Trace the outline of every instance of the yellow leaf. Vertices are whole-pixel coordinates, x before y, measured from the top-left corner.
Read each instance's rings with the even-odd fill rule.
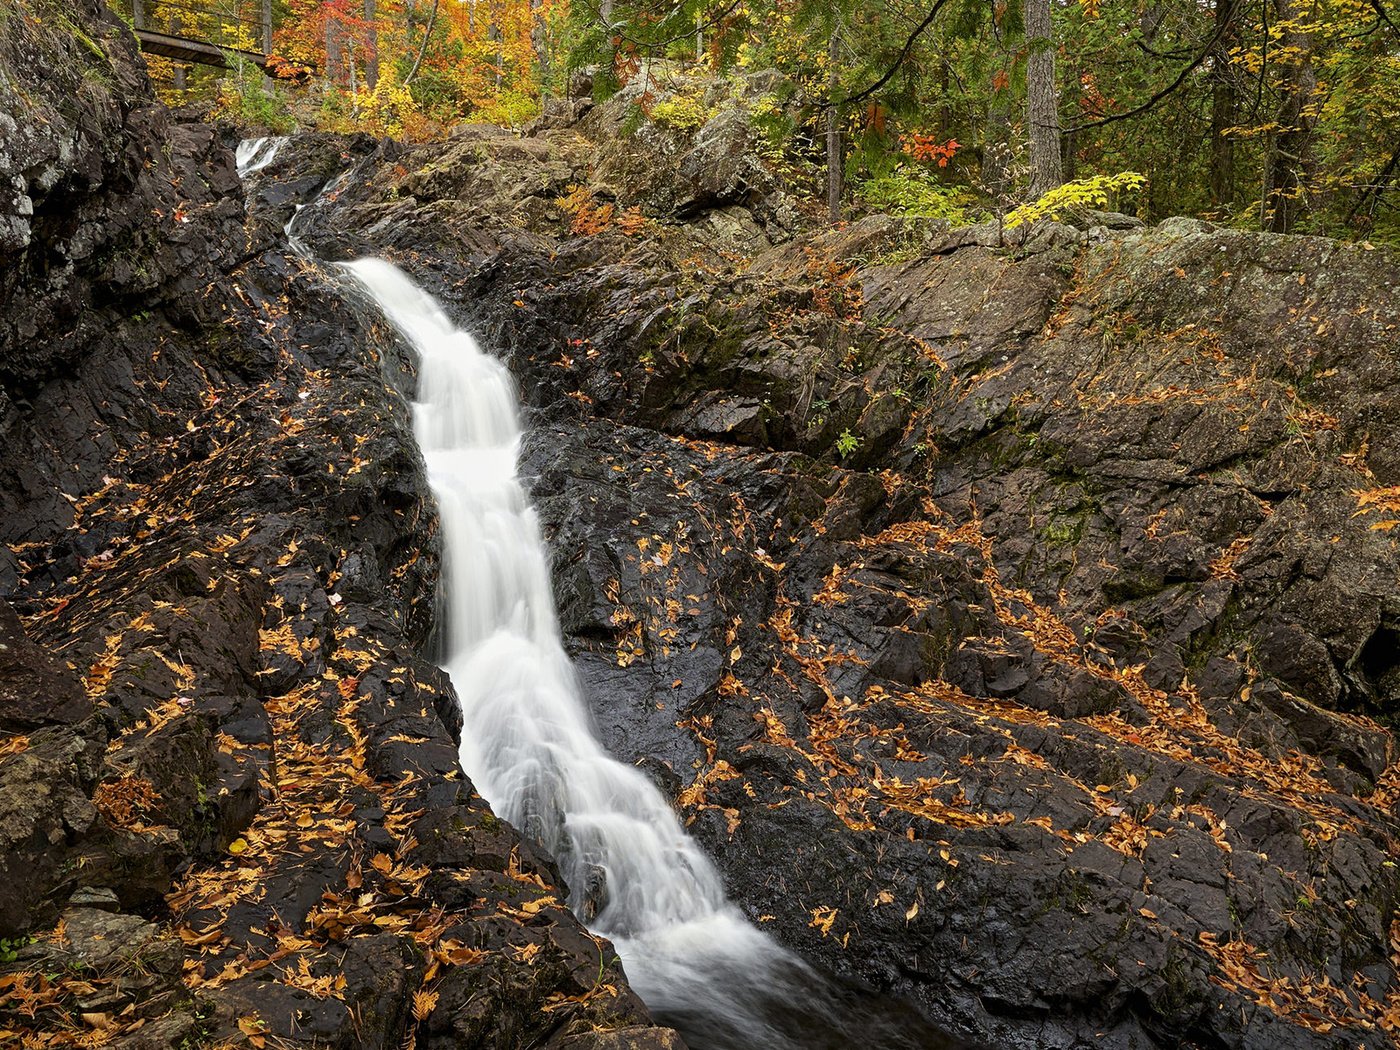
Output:
[[[254,1035],[262,1032],[266,1026],[264,1021],[255,1014],[250,1014],[239,1017],[238,1022],[238,1026],[241,1032],[246,1035]]]
[[[227,848],[229,853],[236,856],[245,852],[248,848],[248,844],[246,840],[240,837],[232,841]]]
[[[439,997],[437,992],[424,990],[418,990],[413,997],[413,1015],[416,1021],[424,1021],[431,1014],[437,1003]]]

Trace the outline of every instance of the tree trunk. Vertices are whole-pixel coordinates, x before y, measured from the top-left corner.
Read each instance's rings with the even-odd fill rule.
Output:
[[[541,0],[530,0],[531,20],[530,34],[532,50],[537,68],[541,103],[548,99],[549,91],[550,61],[547,20],[543,17]]]
[[[1072,129],[1064,132],[1061,138],[1061,149],[1063,161],[1063,176],[1066,181],[1073,181],[1077,176],[1077,133]],[[1072,124],[1080,118],[1082,109],[1081,103],[1082,91],[1081,71],[1076,66],[1066,80],[1067,92],[1066,106],[1071,115]]]
[[[1027,116],[1029,131],[1031,177],[1031,193],[1037,197],[1060,185],[1063,181],[1055,71],[1055,55],[1052,31],[1050,0],[1026,0],[1024,18],[1026,42],[1029,54],[1027,66]]]
[[[261,33],[261,49],[265,59],[271,56],[273,52],[272,40],[273,34],[272,13],[271,0],[262,0],[260,25]],[[267,93],[272,90],[273,79],[264,64],[264,73],[262,81],[262,87]]]
[[[828,99],[826,141],[827,181],[827,202],[830,221],[835,223],[841,220],[841,203],[843,192],[843,160],[840,129],[840,115],[836,97],[839,87],[838,65],[840,56],[840,42],[838,29],[833,28],[829,41],[828,58]]]
[[[494,86],[499,94],[503,83],[504,57],[503,29],[497,25],[493,25],[488,32],[488,36],[496,45],[494,64]]]
[[[1306,210],[1306,187],[1304,179],[1315,115],[1309,112],[1316,85],[1316,77],[1311,63],[1312,46],[1311,35],[1298,29],[1297,20],[1303,16],[1293,0],[1273,0],[1277,24],[1282,30],[1283,59],[1279,60],[1282,81],[1278,120],[1280,130],[1275,134],[1268,158],[1262,205],[1263,228],[1273,232],[1290,232]]]
[[[1350,227],[1358,216],[1362,217],[1364,225],[1368,227],[1373,223],[1375,212],[1400,166],[1400,146],[1396,146],[1383,170],[1366,185],[1347,215],[1347,223]]]
[[[336,44],[335,19],[327,16],[324,23],[324,38],[325,66],[323,78],[324,93],[329,98],[331,86],[337,82],[338,78]]]
[[[439,7],[440,0],[434,0],[427,26],[425,30],[422,42],[412,67],[404,80],[404,87],[410,84],[418,72],[435,28]]]
[[[378,36],[376,18],[376,0],[364,0],[363,9],[367,30],[364,78],[367,89],[372,92],[376,89],[379,71],[378,46]]]
[[[133,0],[133,22],[136,29],[142,29],[146,28],[146,23],[145,10],[143,0]]]
[[[950,137],[953,120],[953,113],[950,101],[953,97],[949,59],[940,58],[937,78],[938,102],[935,109],[938,138],[945,141]]]
[[[1235,141],[1225,131],[1237,125],[1238,99],[1238,81],[1230,59],[1230,51],[1238,42],[1237,16],[1239,0],[1215,0],[1216,31],[1220,34],[1211,54],[1212,103],[1211,108],[1210,201],[1217,208],[1230,204],[1235,199]]]
[[[981,161],[981,178],[984,189],[993,200],[998,222],[999,233],[998,242],[1002,242],[1001,231],[1004,218],[1012,203],[1012,185],[1011,164],[1014,154],[1012,147],[1010,92],[1007,88],[998,89],[995,73],[989,88],[989,98]]]

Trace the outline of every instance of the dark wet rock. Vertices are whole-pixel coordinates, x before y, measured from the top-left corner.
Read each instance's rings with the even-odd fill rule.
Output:
[[[44,651],[29,640],[18,618],[8,603],[0,602],[0,731],[11,733],[28,732],[46,725],[70,725],[84,720],[92,711],[92,706],[85,696],[75,675],[60,666]]]
[[[784,198],[779,181],[754,152],[759,136],[746,109],[730,99],[712,107],[699,100],[695,104],[701,125],[692,132],[669,127],[662,123],[636,120],[644,85],[636,80],[605,103],[591,109],[578,126],[586,137],[607,144],[599,153],[593,177],[626,204],[639,206],[649,215],[689,219],[718,208],[740,204],[750,211],[762,229],[771,226],[774,236],[783,236],[798,222],[791,203]],[[656,99],[664,105],[670,99],[663,89]]]
[[[566,1037],[549,1045],[557,1046],[559,1050],[684,1050],[684,1045],[675,1032],[653,1028],[630,1028],[604,1032],[589,1033]]]
[[[0,274],[0,371],[8,381],[33,384],[69,363],[114,320],[161,301],[187,321],[199,315],[198,291],[215,273],[209,262],[235,258],[244,244],[235,192],[237,180],[228,153],[217,146],[211,128],[170,128],[164,109],[154,103],[129,30],[102,2],[81,0],[60,20],[49,9],[21,1],[0,31],[0,63],[9,73],[0,89]]]
[[[0,739],[0,1044],[43,1040],[60,1031],[135,1050],[203,1045],[455,1046],[454,1018],[430,1022],[459,991],[485,1020],[480,1044],[514,1048],[518,1030],[541,1042],[610,1029],[657,1033],[606,943],[594,941],[560,903],[567,895],[551,862],[490,813],[459,767],[460,711],[450,683],[431,660],[438,524],[407,417],[413,363],[337,276],[288,250],[280,233],[296,206],[326,196],[345,167],[395,149],[368,139],[312,138],[245,199],[225,133],[172,119],[153,99],[129,32],[101,5],[84,1],[56,20],[24,3],[0,18],[0,184],[0,283]]]
[[[758,198],[717,193],[701,205],[682,161],[699,140],[648,124],[619,142],[622,104],[536,131],[530,154],[571,166],[595,150],[594,201],[642,205],[652,228],[571,236],[557,204],[511,232],[493,222],[499,191],[464,209],[393,193],[406,177],[371,160],[307,231],[326,250],[387,252],[406,264],[466,324],[508,356],[535,414],[523,457],[549,537],[562,623],[606,743],[655,777],[709,847],[745,908],[803,954],[916,1002],[953,1031],[993,1046],[1388,1046],[1382,1004],[1400,991],[1389,930],[1400,895],[1395,867],[1397,619],[1396,486],[1395,257],[1315,239],[1254,236],[1181,220],[1155,228],[1096,214],[1014,233],[878,217],[793,240],[776,231]],[[475,183],[450,152],[425,146],[393,161],[435,172],[434,200]],[[481,135],[476,163],[528,164],[521,151]]]

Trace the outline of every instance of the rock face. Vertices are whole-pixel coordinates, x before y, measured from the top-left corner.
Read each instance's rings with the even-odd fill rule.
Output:
[[[198,290],[211,275],[210,257],[231,261],[244,247],[232,157],[214,142],[211,128],[169,127],[164,109],[153,98],[129,31],[99,0],[60,4],[45,0],[15,0],[0,33],[0,185],[0,373],[7,385],[39,382],[85,353],[113,321],[162,304],[181,322],[217,321],[217,317],[200,317]]]
[[[228,147],[210,127],[165,126],[128,33],[93,0],[58,10],[35,0],[0,14],[0,21],[0,364],[0,593],[0,813],[0,1045],[152,1047],[210,1045],[375,1047],[680,1046],[673,1031],[653,1027],[606,942],[589,936],[567,910],[554,866],[488,810],[458,766],[459,711],[450,685],[429,660],[438,527],[400,392],[411,366],[331,272],[287,251],[278,225],[246,211]]]
[[[309,137],[270,167],[245,206],[225,145],[209,128],[164,126],[121,26],[84,0],[58,17],[24,3],[0,22],[5,195],[0,201],[0,532],[6,544],[0,658],[0,1041],[98,1039],[129,1048],[192,1045],[674,1047],[675,1033],[652,1027],[608,950],[567,913],[553,864],[492,815],[457,767],[455,699],[430,660],[436,521],[407,425],[413,366],[330,272],[280,247],[279,228],[310,198],[295,231],[322,254],[390,253],[511,359],[535,416],[526,458],[551,541],[562,621],[607,743],[649,770],[713,852],[747,910],[801,953],[916,1004],[949,1029],[987,1046],[1325,1048],[1393,1046],[1400,1023],[1396,749],[1387,722],[1400,702],[1400,445],[1394,256],[1323,241],[1239,234],[1179,220],[1148,230],[1104,217],[1015,234],[872,217],[833,232],[802,235],[801,210],[760,162],[743,115],[716,97],[695,133],[630,123],[627,97],[526,137],[474,128],[431,148]]]
[[[526,139],[482,130],[450,145],[364,154],[336,200],[309,217],[306,236],[326,252],[388,252],[510,359],[537,414],[526,461],[551,539],[562,620],[609,747],[648,768],[715,854],[743,906],[805,955],[905,996],[974,1042],[1011,1047],[1377,1047],[1393,1045],[1400,1019],[1395,739],[1400,663],[1400,447],[1394,255],[1325,241],[1235,233],[1180,219],[1149,230],[1100,215],[1089,230],[1049,223],[1002,245],[996,231],[874,217],[829,233],[789,238],[769,216],[795,213],[783,195],[701,197],[626,179],[662,154],[653,130],[620,139],[594,114],[580,127],[543,127]],[[664,152],[687,157],[713,128]]]

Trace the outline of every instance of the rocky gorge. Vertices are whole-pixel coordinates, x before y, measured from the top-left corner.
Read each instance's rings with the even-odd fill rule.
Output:
[[[969,1045],[1003,1047],[1385,1047],[1400,1030],[1395,708],[1400,701],[1400,416],[1395,255],[1381,248],[1090,213],[1020,231],[873,215],[831,230],[812,221],[761,155],[741,104],[718,94],[698,131],[632,121],[633,97],[557,104],[525,134],[472,126],[435,145],[303,135],[242,185],[226,131],[173,120],[150,98],[129,33],[89,0],[64,14],[28,0],[0,25],[0,171],[16,189],[0,210],[4,642],[0,669],[0,1034],[23,1045],[682,1046],[647,1014],[608,946],[574,918],[555,862],[490,812],[458,765],[455,695],[432,659],[439,525],[407,419],[415,362],[362,297],[285,241],[285,226],[324,260],[384,254],[403,267],[514,370],[531,424],[522,461],[547,535],[562,629],[603,742],[655,781],[721,869],[730,893],[760,928],[854,986],[892,995]]]

